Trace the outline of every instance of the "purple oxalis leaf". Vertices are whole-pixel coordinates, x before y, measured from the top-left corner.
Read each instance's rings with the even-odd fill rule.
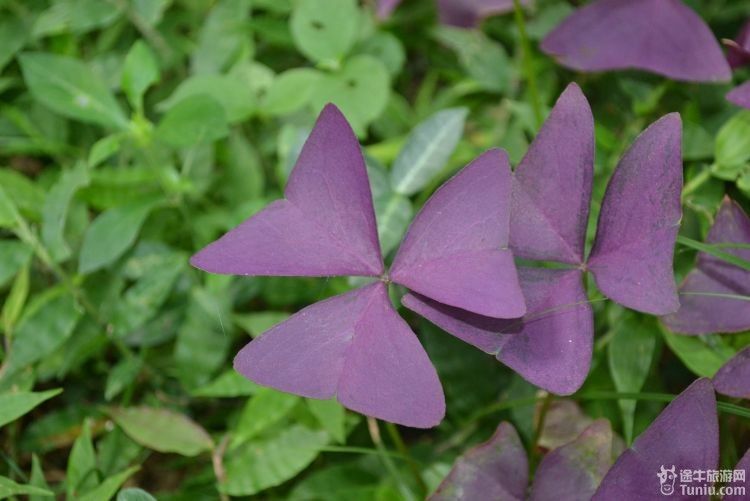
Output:
[[[750,81],[737,87],[728,93],[726,97],[732,103],[742,107],[750,109]]]
[[[658,500],[672,494],[672,499],[696,499],[695,496],[682,495],[676,483],[680,470],[708,470],[717,468],[719,457],[718,419],[714,389],[709,379],[702,378],[692,384],[671,402],[653,422],[617,460],[605,477],[594,495],[593,500],[605,501],[620,499]]]
[[[750,347],[746,347],[729,360],[726,364],[719,369],[712,379],[715,390],[719,393],[732,397],[739,398],[750,399]]]
[[[335,396],[345,406],[361,413],[408,426],[423,428],[435,426],[442,420],[445,410],[444,396],[437,374],[417,338],[403,319],[399,317],[391,305],[386,286],[382,281],[364,287],[309,306],[252,341],[237,354],[234,364],[236,370],[253,381],[280,390],[312,398],[327,399]]]
[[[322,112],[302,150],[296,165],[290,176],[285,192],[285,199],[273,203],[193,256],[190,264],[212,273],[243,275],[311,276],[357,275],[368,276],[381,276],[384,271],[378,239],[371,193],[364,160],[357,139],[345,118],[335,106],[329,104]]]
[[[612,451],[613,435],[609,421],[600,418],[590,425],[573,441],[548,453],[542,460],[535,473],[532,489],[529,497],[530,501],[545,501],[549,500],[566,501],[575,501],[591,497],[612,463]]]
[[[471,449],[457,459],[453,467],[436,491],[429,499],[433,501],[469,501],[479,499],[504,500],[524,500],[528,476],[528,463],[527,456],[519,437],[512,425],[502,421],[490,440]]]
[[[750,272],[702,251],[698,256],[696,268],[690,272],[679,288],[681,296],[681,308],[675,313],[661,318],[665,325],[675,332],[694,335],[718,332],[738,332],[750,329],[750,301],[701,294],[717,294],[750,295]],[[707,242],[711,244],[731,243],[742,244],[750,244],[750,220],[739,205],[726,197],[722,203],[712,227],[707,237]],[[722,250],[742,259],[750,261],[750,249],[728,248]]]
[[[570,84],[560,97],[548,118],[513,175],[512,208],[510,244],[515,255],[526,259],[551,260],[577,265],[583,262],[593,174],[594,146],[594,125],[592,113],[586,98],[576,84]]]
[[[731,77],[731,71],[719,45],[709,28],[695,12],[678,0],[598,0],[579,9],[567,18],[546,37],[541,45],[543,51],[557,58],[563,65],[582,71],[600,71],[624,69],[641,69],[679,80],[692,81],[728,81]]]
[[[750,19],[743,26],[735,40],[724,40],[724,43],[727,47],[727,60],[732,68],[736,68],[750,64]]]
[[[506,13],[514,9],[513,0],[436,0],[437,4],[439,20],[443,24],[461,27],[474,27],[483,19],[493,15]],[[403,0],[378,0],[376,10],[378,17],[382,19],[387,18]],[[528,4],[529,0],[521,0],[521,4]]]
[[[661,118],[641,133],[621,159],[607,187],[598,221],[596,238],[588,262],[588,268],[594,275],[598,286],[605,295],[624,306],[643,312],[662,315],[677,311],[679,304],[672,267],[674,250],[681,217],[682,160],[681,153],[681,121],[678,114],[672,113]]]
[[[485,317],[441,304],[416,294],[406,296],[401,300],[405,306],[426,318],[451,334],[484,351],[492,354],[532,383],[554,393],[561,394],[570,394],[580,388],[589,370],[592,352],[593,328],[593,314],[582,286],[582,273],[578,270],[556,270],[537,268],[519,268],[521,283],[528,307],[528,313],[523,319],[501,320]]]
[[[436,301],[483,315],[498,318],[513,318],[522,316],[527,311],[519,284],[512,253],[507,249],[509,228],[511,176],[506,152],[492,149],[476,159],[434,193],[414,219],[394,259],[390,274],[392,280]]]
[[[748,476],[748,472],[750,472],[750,449],[748,449],[740,460],[735,466],[734,471],[743,471],[745,476],[744,481],[735,481],[729,482],[725,485],[735,488],[744,488],[744,491],[737,490],[736,493],[728,494],[723,497],[723,501],[747,501],[747,493],[750,492],[750,476]]]

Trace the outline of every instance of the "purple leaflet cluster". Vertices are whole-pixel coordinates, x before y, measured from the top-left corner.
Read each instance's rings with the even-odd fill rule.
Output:
[[[624,156],[611,179],[602,207],[594,248],[586,261],[584,248],[593,173],[593,120],[588,102],[574,83],[566,90],[514,175],[503,150],[488,150],[433,193],[410,226],[387,273],[381,255],[366,167],[357,140],[342,114],[331,104],[323,110],[293,169],[283,199],[275,202],[196,254],[190,263],[212,273],[243,275],[322,276],[352,275],[376,278],[374,283],[307,307],[245,346],[235,358],[235,369],[257,383],[311,398],[337,398],[342,404],[361,413],[413,427],[430,427],[440,423],[445,411],[444,395],[435,371],[413,332],[394,310],[388,297],[387,284],[393,281],[411,290],[402,303],[462,340],[492,354],[533,383],[554,393],[569,394],[581,387],[590,366],[594,323],[582,281],[583,272],[590,268],[604,294],[626,306],[656,314],[670,313],[679,307],[671,269],[673,250],[680,218],[681,158],[681,124],[677,114],[667,115],[647,129]],[[557,260],[569,269],[516,268],[513,254],[528,259]]]
[[[681,308],[676,312],[661,319],[670,330],[683,334],[698,335],[718,332],[723,333],[740,332],[750,329],[750,301],[734,296],[750,296],[750,272],[726,261],[701,251],[698,256],[696,267],[687,276],[679,288],[681,299]],[[733,244],[750,245],[750,219],[737,203],[725,197],[707,237],[707,244]],[[722,251],[744,260],[750,262],[750,248],[722,247]]]
[[[743,26],[735,40],[725,40],[724,42],[727,47],[727,58],[730,66],[734,69],[744,66],[750,65],[750,19]],[[750,82],[746,82],[728,93],[726,97],[731,102],[741,107],[750,109]]]
[[[570,501],[582,499],[607,500],[629,499],[656,500],[669,496],[675,499],[696,499],[696,496],[684,496],[679,486],[680,470],[717,470],[719,462],[719,432],[716,399],[711,381],[705,378],[697,380],[672,401],[653,422],[616,461],[610,468],[612,453],[612,433],[607,420],[596,420],[573,441],[551,451],[543,458],[536,471],[528,499]],[[479,499],[470,495],[477,492],[497,492],[498,485],[513,495],[497,496],[491,499],[525,499],[525,489],[517,496],[521,482],[525,482],[528,476],[526,471],[517,472],[519,468],[526,468],[527,462],[524,450],[518,448],[519,438],[511,426],[503,422],[494,437],[488,442],[469,451],[457,460],[452,469],[431,499]],[[747,453],[736,467],[746,467],[750,460]],[[515,458],[511,470],[508,457]]]
[[[557,59],[561,64],[580,71],[593,72],[612,70],[638,69],[655,73],[678,80],[691,81],[728,81],[731,77],[731,70],[716,39],[709,28],[697,14],[680,0],[598,0],[577,10],[567,18],[544,39],[541,45],[542,50]]]
[[[593,314],[583,287],[583,272],[590,269],[602,293],[622,305],[651,314],[665,314],[677,311],[679,304],[672,269],[673,253],[681,215],[680,193],[682,184],[681,123],[678,114],[667,115],[653,124],[638,137],[619,163],[608,185],[599,217],[596,238],[588,260],[584,255],[593,173],[594,149],[593,118],[586,98],[575,84],[571,84],[561,96],[541,130],[513,175],[510,246],[515,256],[526,259],[549,261],[570,265],[570,269],[520,268],[519,273],[528,311],[523,320],[501,321],[447,306],[414,294],[404,296],[403,304],[455,336],[496,357],[535,385],[557,394],[569,394],[578,390],[587,376],[591,361],[593,340]]]
[[[527,312],[513,259],[508,249],[511,177],[507,155],[501,149],[485,152],[435,192],[412,222],[388,274],[385,269],[379,245],[371,194],[364,160],[357,139],[343,115],[334,105],[326,106],[302,150],[285,190],[285,198],[272,204],[196,254],[190,261],[196,267],[214,273],[248,275],[318,276],[351,275],[377,278],[373,283],[307,307],[246,345],[235,358],[235,368],[243,375],[260,384],[307,397],[323,399],[336,397],[344,406],[365,414],[412,427],[432,427],[442,420],[445,410],[444,396],[435,370],[410,327],[397,315],[388,296],[387,284],[393,281],[444,304],[496,318],[517,318]]]

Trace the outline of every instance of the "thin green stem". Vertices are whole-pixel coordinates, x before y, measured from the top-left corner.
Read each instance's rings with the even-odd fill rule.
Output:
[[[426,496],[428,492],[428,488],[423,479],[421,473],[419,466],[410,454],[406,445],[402,438],[397,426],[391,422],[386,422],[386,428],[397,450],[406,458],[407,464],[416,483],[420,491],[420,497]]]
[[[682,245],[711,255],[728,263],[750,272],[750,262],[740,258],[730,253],[722,251],[712,244],[708,244],[697,241],[681,235],[677,236],[677,243]]]
[[[368,431],[372,441],[378,451],[381,460],[385,467],[394,479],[403,497],[409,501],[414,501],[415,497],[400,475],[399,471],[392,462],[384,443],[383,443],[376,418],[367,417],[367,421]]]
[[[542,127],[543,119],[542,106],[537,84],[532,50],[527,31],[526,26],[524,13],[521,5],[520,0],[514,0],[515,22],[519,32],[522,55],[522,66],[529,92],[537,130]]]
[[[702,186],[709,180],[711,179],[711,174],[710,169],[706,168],[697,175],[686,184],[684,186],[681,196],[683,200],[694,192]]]
[[[531,450],[532,461],[534,466],[536,465],[541,458],[541,452],[539,448],[539,443],[543,432],[546,419],[549,409],[554,398],[554,394],[547,393],[544,398],[540,409],[538,421],[533,434]]]

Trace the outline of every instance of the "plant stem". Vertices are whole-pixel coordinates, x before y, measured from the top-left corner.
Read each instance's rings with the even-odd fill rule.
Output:
[[[525,19],[523,10],[519,0],[514,0],[514,4],[515,22],[519,32],[522,55],[522,66],[529,92],[532,108],[534,114],[536,129],[539,130],[543,122],[543,117],[541,101],[538,90],[532,51],[526,27]]]
[[[376,419],[371,417],[367,417],[368,431],[372,441],[379,453],[380,458],[388,472],[392,475],[403,497],[409,501],[415,501],[414,495],[404,482],[398,470],[393,463],[383,442],[380,433],[379,427]]]
[[[428,492],[428,488],[423,479],[421,473],[419,466],[410,454],[402,438],[397,426],[394,423],[386,422],[386,428],[398,451],[402,455],[406,458],[408,466],[417,485],[420,490],[420,496],[422,497],[426,496]]]
[[[539,444],[544,428],[546,418],[554,396],[552,393],[547,393],[544,398],[541,406],[538,421],[533,435],[531,451],[533,464],[536,465],[541,458],[541,453],[539,450]]]

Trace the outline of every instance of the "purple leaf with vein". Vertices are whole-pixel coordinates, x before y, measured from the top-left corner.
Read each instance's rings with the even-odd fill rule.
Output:
[[[593,174],[594,146],[594,121],[589,104],[578,86],[573,83],[568,86],[561,96],[513,175],[512,210],[510,244],[515,255],[527,259],[550,260],[577,265],[583,262]]]
[[[612,463],[612,449],[613,435],[609,421],[600,418],[587,427],[575,440],[552,451],[544,456],[535,473],[529,501],[544,501],[553,499],[557,501],[576,501],[582,499],[590,499]]]
[[[529,311],[523,319],[501,320],[485,317],[445,305],[416,294],[407,295],[402,300],[403,305],[423,316],[449,333],[478,348],[495,356],[530,382],[553,393],[568,395],[579,389],[588,374],[591,360],[593,335],[593,314],[582,285],[582,273],[578,270],[556,270],[537,268],[520,268],[519,272]]]
[[[524,500],[528,476],[528,463],[527,456],[519,437],[512,425],[502,421],[490,440],[471,449],[457,459],[452,469],[433,495],[428,498],[432,501],[468,501],[481,499],[496,500]]]
[[[742,107],[750,109],[750,81],[748,81],[729,92],[726,97],[732,103]]]
[[[750,64],[750,20],[744,24],[735,40],[724,40],[724,43],[727,47],[727,59],[730,65],[733,69]]]
[[[511,178],[507,155],[503,150],[490,150],[476,159],[434,193],[414,219],[394,259],[390,274],[392,280],[436,301],[483,315],[498,318],[513,318],[522,316],[526,310],[519,284],[512,254],[508,249]]]
[[[594,274],[598,287],[606,296],[627,307],[643,312],[662,315],[677,311],[679,305],[672,267],[674,250],[681,217],[682,160],[681,151],[681,121],[678,114],[672,113],[661,118],[640,134],[620,161],[607,187],[598,221],[596,238],[588,262],[588,269]]]
[[[276,201],[190,258],[193,266],[212,273],[243,275],[311,276],[359,275],[366,276],[380,276],[384,271],[378,239],[371,194],[364,160],[355,135],[341,112],[334,105],[328,105],[322,112],[302,150],[296,165],[290,176],[285,192],[285,199]]]
[[[697,380],[671,402],[654,421],[617,460],[604,478],[592,499],[606,501],[617,499],[659,500],[670,494],[669,487],[673,486],[674,490],[671,499],[695,499],[695,496],[682,496],[676,481],[680,470],[708,470],[717,468],[719,457],[718,421],[715,394],[710,380],[703,378]],[[659,472],[664,477],[664,485],[660,481]]]
[[[710,295],[721,294],[750,296],[750,272],[702,251],[698,256],[697,265],[688,275],[679,287],[681,306],[677,312],[661,318],[665,325],[675,332],[694,335],[721,332],[738,332],[750,329],[750,301]],[[725,197],[707,237],[707,244],[750,244],[750,219],[737,203]],[[720,250],[750,262],[750,249],[725,247]]]
[[[745,478],[744,482],[738,481],[729,482],[726,485],[736,488],[740,488],[744,487],[744,493],[740,494],[741,490],[737,489],[737,494],[726,495],[723,497],[723,501],[747,501],[747,493],[750,492],[750,477],[747,472],[750,472],[750,449],[748,449],[740,460],[736,465],[734,469],[735,471],[740,470],[745,472]]]
[[[710,29],[696,13],[679,0],[598,0],[579,9],[567,18],[544,39],[541,45],[542,50],[555,58],[564,66],[583,71],[600,71],[630,69],[641,69],[679,80],[692,81],[728,81],[731,77],[731,71],[719,45]]]
[[[739,352],[722,366],[712,378],[715,390],[724,395],[736,398],[750,399],[750,347],[747,347]]]
[[[445,410],[443,392],[435,370],[414,333],[392,308],[385,283],[378,282],[317,303],[302,310],[249,343],[237,355],[234,362],[235,369],[248,378],[262,385],[311,398],[324,399],[335,397],[345,406],[361,413],[408,426],[423,428],[435,426],[442,420]]]

